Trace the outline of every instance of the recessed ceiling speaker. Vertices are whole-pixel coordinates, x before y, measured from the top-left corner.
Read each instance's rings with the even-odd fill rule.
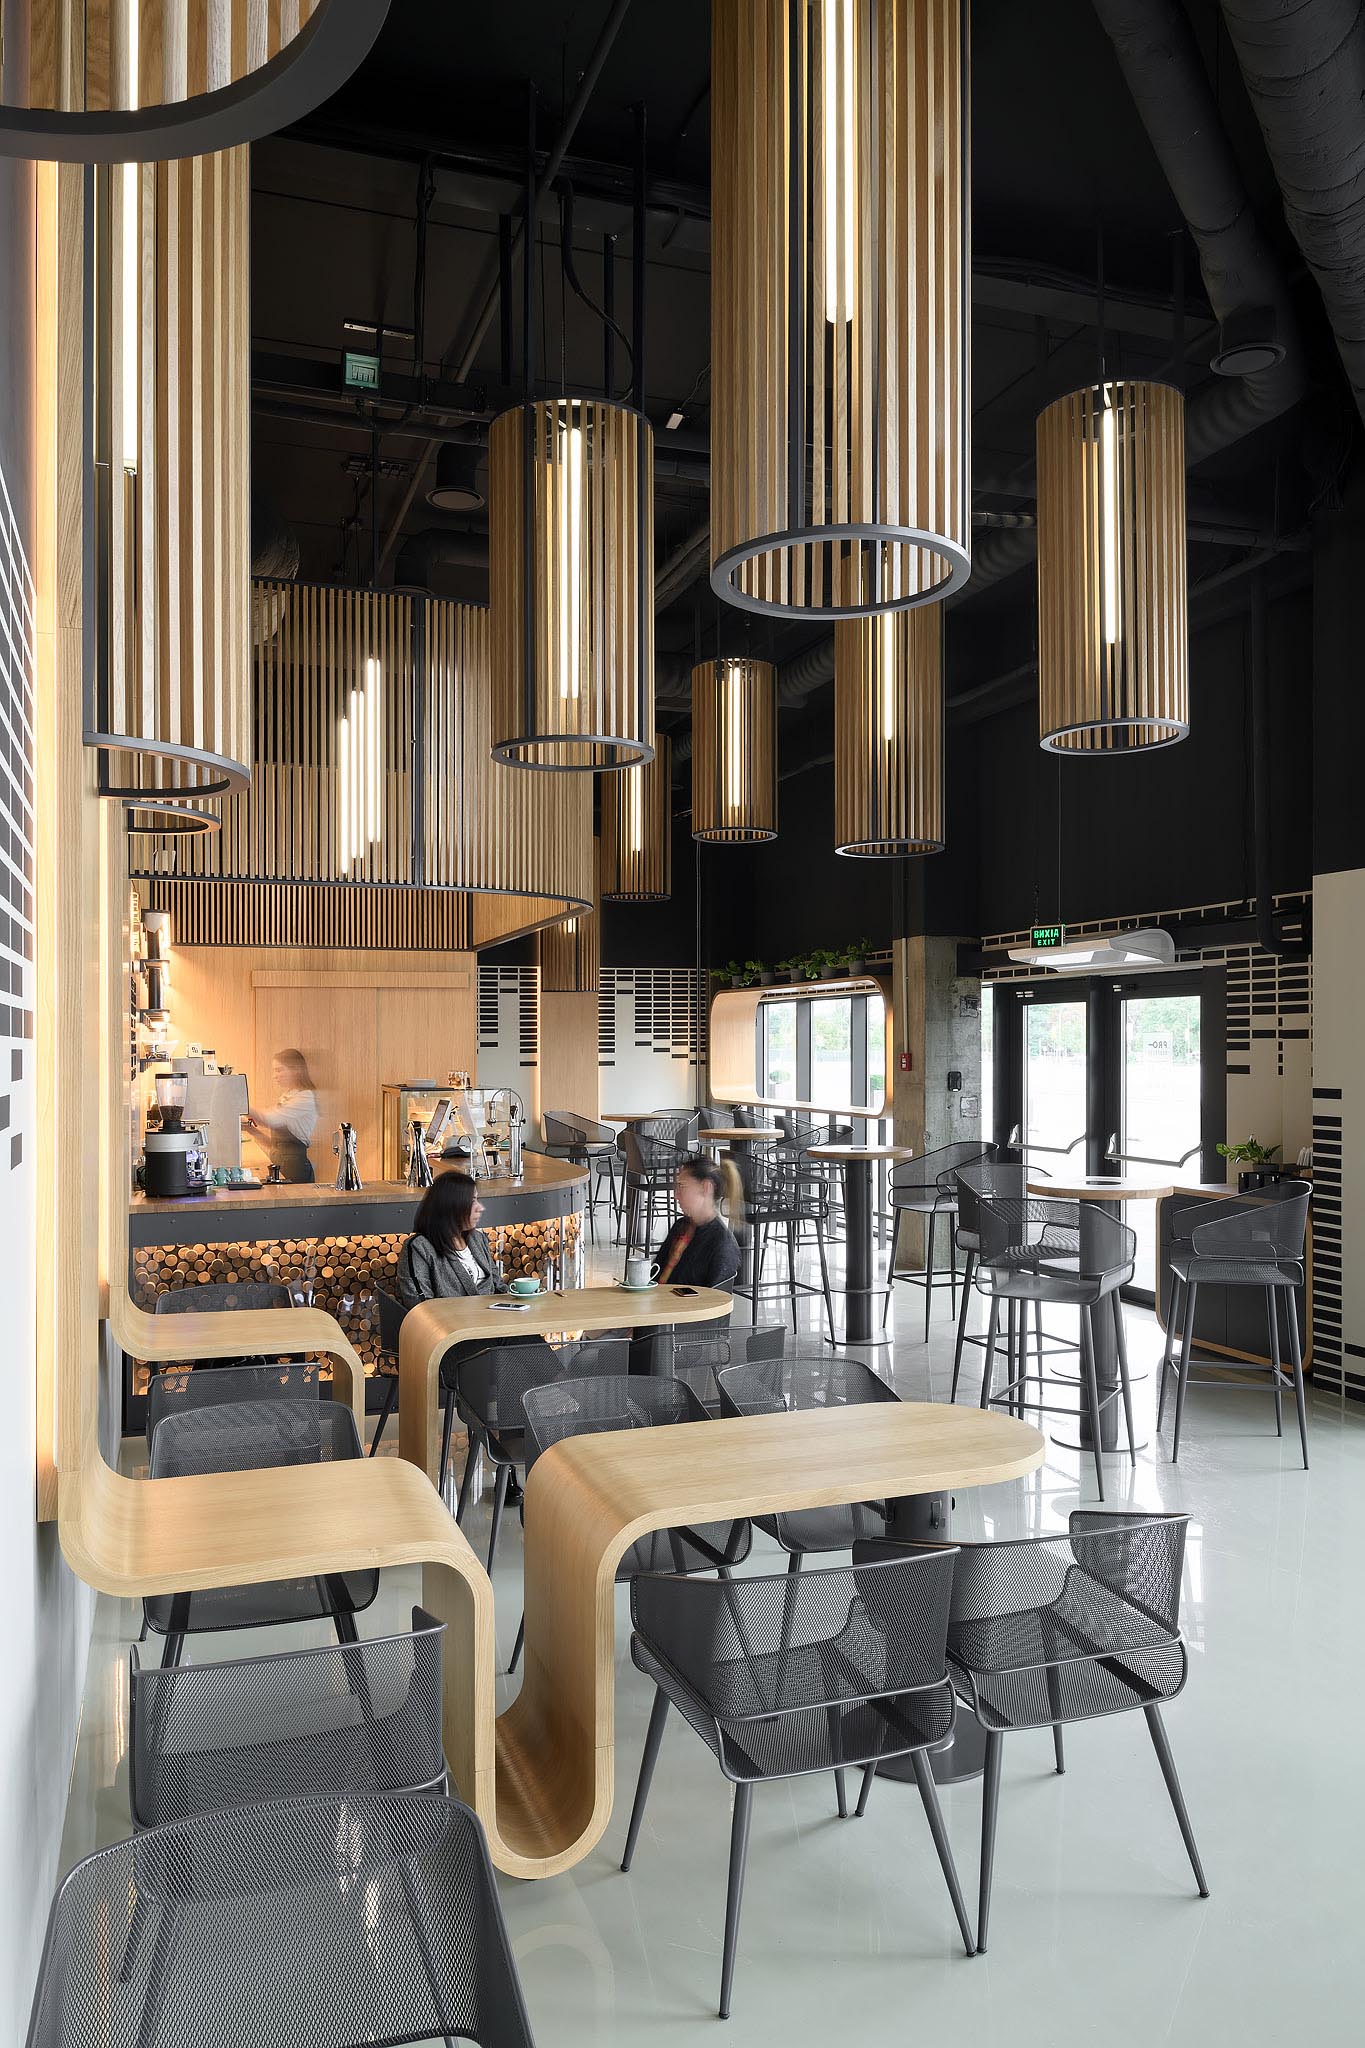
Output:
[[[1286,353],[1284,345],[1277,339],[1275,317],[1270,309],[1261,306],[1237,311],[1221,324],[1218,347],[1210,359],[1210,367],[1216,374],[1227,377],[1242,377],[1270,369],[1283,360]]]
[[[478,445],[447,442],[438,451],[435,481],[427,494],[427,501],[433,508],[448,512],[467,512],[479,509],[486,503],[485,493],[479,484],[477,474],[482,452]]]

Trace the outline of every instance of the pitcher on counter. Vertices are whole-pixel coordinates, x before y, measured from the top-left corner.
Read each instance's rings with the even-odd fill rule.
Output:
[[[308,1149],[319,1118],[317,1096],[305,1056],[298,1048],[283,1048],[273,1057],[273,1082],[279,1093],[274,1108],[249,1112],[244,1120],[285,1182],[310,1184],[316,1178]]]

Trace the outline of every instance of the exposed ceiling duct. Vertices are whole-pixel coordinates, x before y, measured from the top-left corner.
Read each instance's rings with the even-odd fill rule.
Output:
[[[1281,191],[1287,221],[1320,289],[1359,412],[1365,417],[1365,124],[1362,120],[1362,97],[1365,92],[1365,21],[1358,0],[1313,0],[1313,5],[1286,8],[1282,0],[1222,0],[1222,10]]]

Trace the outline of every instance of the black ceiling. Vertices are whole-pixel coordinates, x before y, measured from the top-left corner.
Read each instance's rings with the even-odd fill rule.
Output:
[[[417,561],[403,540],[439,529],[450,537],[428,574],[449,595],[482,597],[477,517],[440,515],[424,502],[431,453],[422,432],[458,433],[461,412],[496,409],[502,376],[497,316],[459,379],[475,316],[496,269],[498,214],[519,204],[527,135],[527,79],[535,78],[539,146],[552,145],[608,12],[608,0],[508,0],[485,8],[433,0],[394,0],[386,26],[362,72],[300,129],[254,148],[253,310],[256,474],[265,508],[297,533],[304,577],[368,581],[372,572],[371,429],[340,393],[340,359],[349,319],[413,328],[418,198],[426,163],[431,176],[424,328],[427,395],[445,409],[399,416],[414,394],[412,345],[397,339],[384,349],[399,404],[385,407],[377,517],[384,583]],[[1028,510],[1011,477],[1031,456],[1035,413],[1054,395],[1095,374],[1094,280],[1101,229],[1108,299],[1121,367],[1204,383],[1213,335],[1193,248],[1090,0],[973,0],[972,65],[974,478],[978,511]],[[699,0],[633,0],[607,57],[566,159],[582,281],[599,292],[603,233],[617,234],[616,316],[629,324],[631,236],[630,187],[638,105],[646,109],[649,192],[645,404],[658,432],[657,538],[660,563],[705,519],[707,506],[709,8]],[[1296,437],[1281,422],[1204,465],[1191,486],[1248,525],[1285,517],[1305,492]],[[1292,278],[1300,267],[1283,223],[1273,178],[1212,0],[1188,0],[1191,21],[1247,186]],[[551,200],[541,216],[542,360],[545,375],[600,388],[603,330],[561,283],[558,206]],[[1028,648],[1032,578],[1014,574],[959,607],[949,642],[957,690]],[[691,582],[659,617],[662,649],[690,647],[703,582]],[[1177,265],[1185,278],[1184,362],[1173,365],[1171,304]],[[1319,315],[1309,331],[1324,380],[1337,375]],[[792,626],[773,636],[779,659],[810,641],[815,629]],[[1213,545],[1195,549],[1196,575],[1229,559]],[[681,434],[662,431],[674,407],[686,413]]]

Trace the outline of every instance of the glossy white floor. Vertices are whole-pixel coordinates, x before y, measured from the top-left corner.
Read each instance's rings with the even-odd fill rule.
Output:
[[[1213,1894],[1199,1901],[1140,1715],[1069,1730],[1067,1775],[1054,1776],[1048,1734],[1019,1735],[1007,1743],[989,1955],[964,1957],[914,1789],[879,1783],[865,1820],[838,1821],[828,1777],[763,1788],[757,1793],[730,2036],[759,2048],[863,2038],[945,2038],[1057,2048],[1088,2038],[1110,2044],[1277,2042],[1310,2032],[1317,2047],[1360,2040],[1359,1978],[1352,1948],[1365,1906],[1365,1775],[1353,1726],[1365,1683],[1358,1563],[1365,1550],[1365,1416],[1316,1400],[1310,1412],[1312,1471],[1303,1473],[1292,1418],[1276,1440],[1269,1392],[1190,1394],[1179,1468],[1152,1441],[1158,1335],[1150,1313],[1127,1312],[1144,1449],[1134,1474],[1126,1457],[1106,1460],[1110,1502],[1190,1510],[1184,1618],[1192,1658],[1189,1684],[1166,1718]],[[684,2047],[714,2038],[731,1800],[709,1751],[673,1716],[631,1877],[618,1868],[651,1692],[629,1662],[626,1595],[618,1593],[618,1800],[605,1841],[574,1873],[548,1883],[503,1883],[504,1910],[541,2048],[636,2048],[650,2038]],[[100,1602],[64,1846],[67,1861],[127,1832],[127,1651],[141,1619],[129,1604]],[[964,1537],[1063,1529],[1071,1506],[1095,1501],[1093,1471],[1074,1452],[1054,1446],[1032,1480],[959,1497],[955,1528]],[[946,1290],[926,1349],[919,1289],[898,1288],[895,1352],[881,1351],[904,1398],[946,1398],[953,1345]],[[964,1887],[975,1911],[980,1781],[946,1790],[943,1801]],[[509,1653],[519,1613],[519,1524],[508,1515],[495,1574],[502,1653]],[[363,1627],[405,1626],[416,1575],[392,1573]],[[760,1541],[751,1569],[779,1569],[784,1560]],[[980,1350],[968,1353],[966,1399],[979,1385]],[[482,1502],[468,1520],[475,1547],[487,1536]]]

